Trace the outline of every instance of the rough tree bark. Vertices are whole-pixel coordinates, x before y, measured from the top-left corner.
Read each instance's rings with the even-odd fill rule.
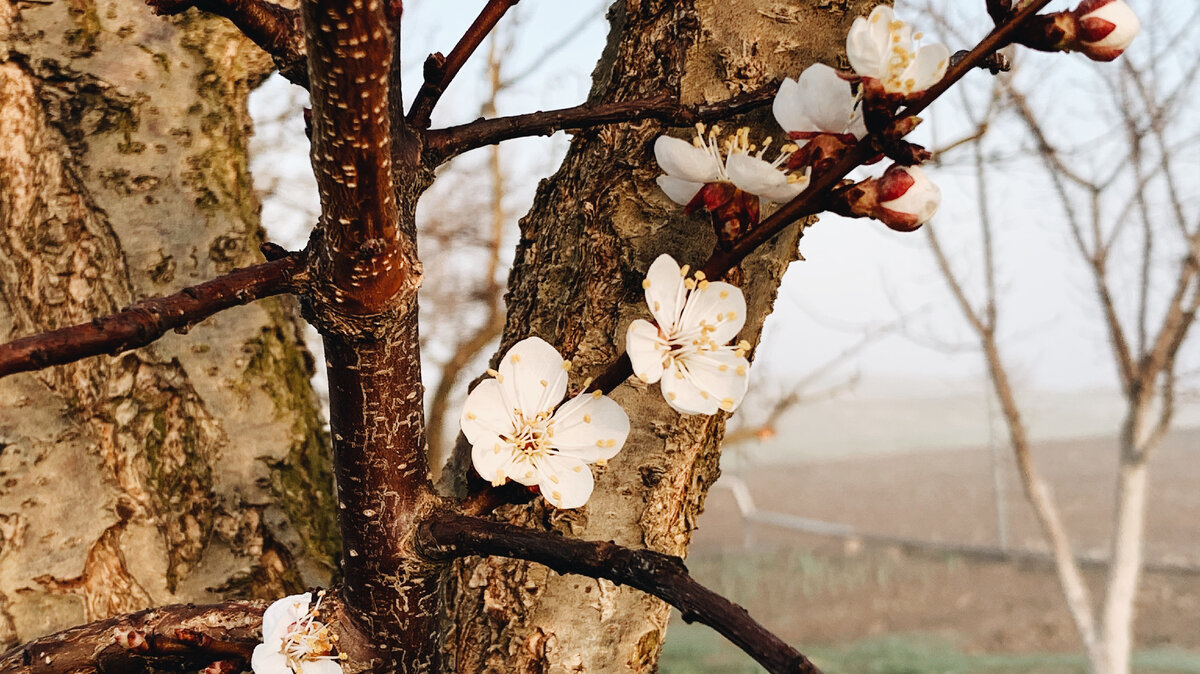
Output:
[[[5,378],[0,386],[0,643],[5,647],[64,627],[150,606],[233,597],[277,597],[312,583],[329,582],[338,552],[326,439],[307,377],[311,367],[298,340],[294,301],[270,300],[228,311],[144,349]],[[0,1],[0,339],[6,340],[110,314],[141,298],[166,294],[261,260],[258,205],[247,168],[247,95],[271,63],[227,22],[193,13],[172,19],[157,17],[143,3],[93,0],[35,3]]]
[[[521,238],[509,283],[508,320],[501,351],[531,333],[550,341],[574,362],[572,384],[576,386],[622,352],[625,325],[646,313],[640,283],[652,259],[668,251],[683,263],[702,264],[715,244],[715,234],[697,218],[687,218],[652,183],[660,172],[650,148],[664,129],[658,122],[643,123],[580,133],[558,173],[541,186],[532,211],[521,223]],[[595,73],[591,101],[619,101],[672,93],[686,104],[715,102],[797,73],[815,60],[837,64],[849,23],[872,3],[852,2],[817,4],[773,0],[695,1],[630,0],[613,5],[609,42]],[[498,557],[456,564],[448,580],[446,659],[459,671],[654,671],[669,613],[662,601],[606,581],[557,575],[538,565]],[[684,555],[709,485],[716,479],[724,417],[680,416],[632,380],[612,394],[635,422],[625,448],[597,477],[597,487],[586,509],[551,512],[538,504],[504,509],[504,519],[527,526],[551,528],[572,536]],[[750,311],[742,337],[755,343],[785,268],[796,256],[799,229],[794,226],[743,264],[740,272]],[[461,477],[470,458],[460,445],[456,473]],[[743,122],[751,125],[766,120],[762,115]]]

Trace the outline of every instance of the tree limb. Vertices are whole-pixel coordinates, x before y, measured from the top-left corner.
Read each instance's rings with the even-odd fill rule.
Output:
[[[175,605],[151,609],[94,622],[34,640],[0,655],[0,671],[10,674],[72,673],[127,671],[141,671],[149,667],[156,669],[197,670],[219,661],[233,660],[248,662],[254,646],[261,641],[260,630],[265,601],[231,601],[207,606]]]
[[[835,164],[823,173],[815,175],[804,191],[759,224],[729,249],[717,249],[701,268],[709,279],[719,279],[757,248],[771,240],[785,228],[801,219],[821,212],[830,191],[851,171],[878,153],[876,133],[864,138],[854,146]],[[919,99],[908,105],[897,119],[897,123],[916,116],[966,74],[988,59],[990,55],[1010,44],[1012,37],[1021,24],[1049,4],[1049,0],[1037,0],[1024,7],[994,29],[960,60],[949,67],[943,79],[922,94]],[[608,392],[614,389],[632,374],[632,367],[627,354],[623,354],[592,382],[590,389]]]
[[[461,125],[428,131],[426,138],[427,152],[439,163],[462,152],[511,139],[539,135],[550,135],[560,130],[589,128],[602,125],[653,119],[672,126],[688,126],[702,122],[711,122],[758,108],[771,102],[778,88],[777,84],[735,96],[717,103],[686,107],[670,94],[665,93],[646,99],[582,105],[566,108],[488,119],[480,119]]]
[[[430,116],[442,94],[465,63],[508,10],[520,0],[489,0],[478,16],[447,57],[435,52],[425,61],[424,82],[416,95],[408,115],[408,123],[415,128],[428,128]]]
[[[173,295],[141,301],[116,314],[84,323],[18,339],[0,346],[0,377],[72,362],[92,356],[118,353],[150,344],[172,329],[183,329],[223,310],[291,290],[294,281],[304,268],[303,255],[292,254],[272,261],[235,271],[225,276],[186,289]]]
[[[698,621],[715,629],[751,656],[770,672],[816,673],[820,671],[811,661],[752,619],[744,609],[697,583],[689,574],[680,558],[646,550],[633,550],[608,542],[583,541],[503,523],[452,514],[439,514],[425,521],[418,532],[419,545],[432,557],[459,557],[473,555],[510,557],[540,563],[560,573],[574,573],[627,585],[656,596],[680,610],[686,622]]]
[[[146,0],[147,4],[159,15],[174,15],[193,7],[203,12],[214,14],[230,20],[245,35],[272,57],[281,75],[290,81],[302,87],[308,88],[308,75],[303,30],[300,12],[266,0]]]

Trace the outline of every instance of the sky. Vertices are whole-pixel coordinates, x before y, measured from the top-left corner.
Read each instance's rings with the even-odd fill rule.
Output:
[[[807,261],[795,263],[786,275],[774,315],[769,319],[756,367],[777,387],[817,369],[870,334],[877,335],[858,356],[823,379],[830,386],[856,375],[862,392],[946,394],[946,382],[979,382],[982,360],[937,271],[924,233],[895,234],[876,222],[825,216],[805,234],[800,249]],[[1076,260],[1072,241],[1048,190],[1046,176],[1010,129],[989,134],[988,150],[998,156],[988,164],[997,230],[1003,345],[1019,386],[1057,392],[1113,387],[1116,379],[1088,277]],[[499,102],[501,115],[572,105],[584,100],[607,29],[599,1],[523,0],[505,21],[516,39],[507,72],[529,72]],[[278,190],[264,205],[264,222],[287,245],[301,245],[317,208],[304,143],[296,143],[303,94],[276,78],[252,98],[252,111],[260,122],[254,169],[261,188]],[[1114,122],[1094,119],[1098,81],[1082,56],[1020,53],[1016,78],[1020,85],[1042,84],[1034,105],[1065,117],[1064,144],[1077,149],[1100,145],[1112,136]],[[934,222],[957,271],[974,280],[967,285],[976,293],[980,263],[975,186],[968,150],[945,155],[945,165],[929,168],[944,197]],[[482,5],[479,0],[409,1],[405,14],[406,97],[411,100],[425,53],[448,50]],[[519,185],[516,201],[530,201],[537,181],[552,172],[567,143],[563,133],[552,138],[517,141],[506,155],[511,176]],[[484,86],[479,53],[449,89],[434,116],[434,126],[465,122],[478,117]],[[934,105],[914,139],[936,147],[962,135],[964,99],[953,93]],[[1200,218],[1200,171],[1182,181],[1185,208]],[[1193,339],[1185,349],[1186,370],[1200,368],[1200,340]],[[969,93],[976,96],[990,84],[986,73],[972,73]],[[573,35],[569,45],[547,57],[547,50],[565,35]],[[1134,9],[1147,10],[1149,0],[1131,0]],[[974,31],[981,36],[988,26],[976,17]],[[1137,41],[1127,55],[1145,58]],[[1084,168],[1103,169],[1105,157]],[[903,19],[917,14],[905,14],[906,3],[897,3]],[[1164,262],[1170,262],[1170,250],[1159,250]]]

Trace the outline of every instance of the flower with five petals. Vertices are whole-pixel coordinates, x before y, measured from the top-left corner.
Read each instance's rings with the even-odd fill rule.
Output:
[[[740,404],[747,390],[749,364],[745,356],[750,344],[729,345],[744,325],[746,308],[744,296],[740,289],[728,283],[707,281],[701,272],[687,279],[688,267],[681,268],[671,256],[662,254],[652,264],[643,283],[646,299],[655,322],[638,319],[631,323],[626,332],[626,347],[635,375],[647,383],[661,382],[661,389],[668,404],[678,412],[692,414],[715,414],[719,408],[731,412]]]
[[[496,369],[468,395],[460,419],[461,429],[472,446],[472,463],[480,476],[498,486],[510,479],[527,486],[536,486],[547,500],[557,508],[570,509],[585,505],[593,490],[594,480],[588,463],[602,464],[620,451],[629,433],[629,420],[621,406],[598,391],[580,394],[559,405],[566,393],[568,364],[550,344],[537,337],[530,337],[517,343],[504,355]]]

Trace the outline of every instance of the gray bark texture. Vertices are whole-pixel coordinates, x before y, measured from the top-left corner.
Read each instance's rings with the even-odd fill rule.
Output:
[[[0,648],[56,630],[148,606],[234,597],[274,598],[331,578],[337,552],[327,440],[307,377],[312,365],[297,336],[294,302],[270,300],[225,312],[143,349],[7,378],[0,382]],[[155,16],[142,2],[121,0],[67,0],[39,4],[0,0],[0,341],[110,315],[138,299],[172,292],[261,260],[259,206],[247,168],[247,93],[268,72],[269,60],[225,21],[191,12],[171,19]]]
[[[521,223],[521,235],[509,283],[507,324],[500,353],[526,335],[540,335],[573,361],[573,387],[622,353],[625,327],[635,318],[648,317],[641,282],[653,258],[665,252],[694,267],[704,262],[717,240],[702,214],[689,218],[657,188],[652,143],[666,129],[650,121],[586,132],[576,137],[561,169],[540,186],[532,211]],[[799,73],[814,61],[836,64],[844,57],[844,37],[855,16],[868,13],[868,2],[807,2],[771,0],[624,0],[610,9],[611,34],[594,76],[592,102],[632,100],[671,91],[686,104],[712,103]],[[601,580],[558,575],[539,565],[499,557],[458,562],[447,577],[446,669],[465,672],[654,672],[669,615],[668,605],[648,595]],[[632,379],[612,393],[631,418],[632,432],[622,452],[597,474],[596,488],[586,508],[557,512],[541,502],[500,510],[503,519],[526,526],[553,529],[571,536],[684,556],[707,490],[716,478],[725,417],[681,416],[667,406],[657,388]],[[733,272],[733,280],[747,292],[748,318],[741,337],[755,344],[788,264],[796,259],[800,227],[792,226]],[[751,125],[758,139],[781,133],[767,110],[721,126]],[[466,474],[470,449],[460,442],[450,473]]]

